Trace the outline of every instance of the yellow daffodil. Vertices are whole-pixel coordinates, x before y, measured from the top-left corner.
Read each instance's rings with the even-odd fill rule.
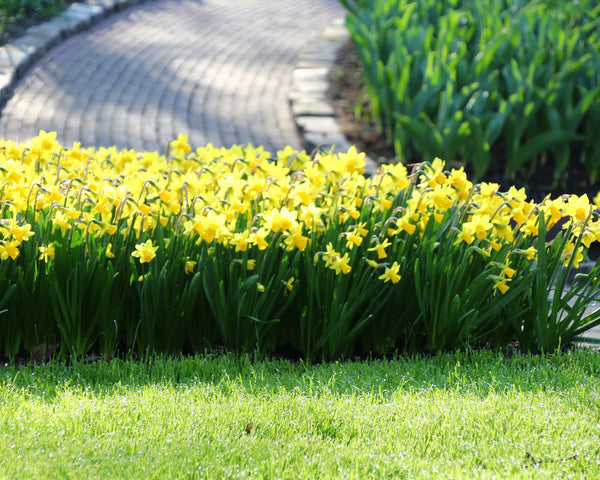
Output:
[[[285,232],[285,243],[287,246],[287,250],[290,251],[295,248],[300,251],[304,251],[308,243],[309,238],[302,234],[302,227],[297,224],[290,229],[290,230]]]
[[[386,267],[384,273],[377,278],[384,281],[384,283],[390,281],[394,284],[398,283],[401,278],[399,274],[400,265],[396,262],[394,262],[390,267]]]
[[[41,130],[36,138],[32,142],[32,150],[37,152],[41,155],[46,154],[51,154],[56,148],[58,144],[56,140],[57,132],[48,132]]]
[[[568,266],[574,253],[573,263],[574,268],[578,268],[580,263],[580,262],[584,260],[583,250],[583,246],[579,246],[576,252],[574,254],[575,249],[575,245],[572,243],[567,243],[563,251],[563,258],[564,266]]]
[[[21,242],[26,241],[34,235],[34,233],[31,229],[31,225],[25,224],[20,226],[16,225],[11,226],[9,230],[10,234],[20,243]]]
[[[55,254],[55,252],[54,245],[51,243],[46,246],[40,246],[38,249],[40,253],[39,259],[42,260],[47,263],[50,260],[54,260]]]
[[[265,222],[265,228],[276,233],[282,231],[290,230],[294,226],[297,215],[295,211],[291,212],[285,207],[283,207],[279,210],[275,208],[271,210],[271,212],[263,217]]]
[[[188,135],[179,134],[177,139],[171,142],[171,151],[175,156],[188,154],[191,150],[191,146],[188,143]]]
[[[377,239],[377,244],[373,247],[369,248],[368,251],[374,251],[378,254],[378,259],[382,259],[387,257],[387,253],[385,249],[392,244],[386,239],[384,239],[383,242],[379,243]]]
[[[217,255],[225,248],[243,269],[254,270],[257,262],[247,256],[264,255],[266,259],[303,252],[341,275],[367,268],[383,282],[395,284],[400,281],[400,262],[384,263],[393,246],[403,257],[419,247],[415,233],[447,234],[457,239],[453,248],[464,248],[485,262],[492,262],[500,273],[492,277],[494,294],[505,294],[519,272],[509,264],[522,265],[513,255],[522,255],[533,262],[537,255],[535,238],[544,226],[546,231],[557,223],[569,231],[570,240],[562,253],[561,262],[578,266],[593,243],[600,240],[600,221],[591,215],[594,208],[586,196],[571,195],[537,204],[528,200],[524,189],[511,188],[502,194],[497,183],[484,183],[474,187],[463,168],[446,173],[444,161],[437,159],[410,175],[403,164],[383,165],[373,177],[363,177],[364,155],[351,148],[346,153],[309,155],[286,148],[273,157],[261,148],[245,147],[217,148],[210,145],[192,151],[185,134],[170,143],[170,156],[111,148],[85,149],[75,143],[70,150],[59,145],[54,132],[44,132],[26,144],[0,140],[0,180],[3,186],[0,225],[0,260],[18,259],[22,243],[35,238],[38,258],[49,263],[54,257],[54,244],[105,246],[105,258],[114,258],[110,236],[120,233],[129,243],[134,238],[149,238],[144,244],[139,241],[131,255],[148,264],[158,253],[157,239],[172,239],[170,248],[184,248],[179,263],[190,276],[199,268],[188,256]],[[293,290],[299,264],[296,260],[280,287],[287,294]],[[600,205],[600,195],[593,200]]]
[[[473,215],[470,221],[465,222],[463,225],[463,229],[471,235],[475,236],[479,239],[487,238],[488,232],[493,228],[493,224],[490,221],[490,216],[486,214],[483,215]]]
[[[332,265],[335,258],[340,256],[340,253],[335,251],[331,242],[329,242],[326,247],[326,252],[322,253],[322,257],[324,261],[326,266],[328,267]]]
[[[197,264],[197,261],[190,260],[186,260],[184,267],[184,270],[186,274],[192,274]]]
[[[512,278],[516,272],[517,271],[507,265],[502,268],[500,275],[505,277]]]
[[[250,233],[249,230],[245,230],[242,232],[234,232],[232,238],[229,239],[230,244],[235,246],[235,252],[242,252],[246,251],[249,247],[251,243]]]
[[[463,223],[461,230],[458,235],[458,239],[456,243],[460,243],[460,241],[462,241],[469,245],[470,245],[474,242],[475,238],[469,231],[471,229],[467,228]]]
[[[338,274],[342,273],[344,274],[348,274],[352,268],[349,264],[350,259],[347,252],[343,257],[335,256],[332,258],[329,267],[334,270]]]
[[[0,259],[5,260],[10,257],[13,261],[18,257],[19,253],[19,247],[20,243],[15,240],[11,240],[0,245]]]
[[[261,227],[255,232],[254,233],[252,237],[254,242],[257,246],[259,250],[265,250],[269,245],[269,244],[266,239],[269,233],[268,231]]]
[[[571,195],[567,201],[564,205],[564,209],[565,213],[571,220],[566,226],[570,225],[571,222],[582,222],[587,218],[591,211],[593,207],[590,203],[587,195],[584,194],[583,196]]]
[[[358,153],[356,147],[352,146],[346,153],[340,153],[338,156],[339,161],[343,164],[343,168],[350,173],[356,172],[363,173],[366,163],[365,159],[366,155],[365,153]]]
[[[524,250],[520,249],[515,250],[515,253],[523,255],[529,260],[534,260],[537,254],[537,252],[536,248],[532,246]]]
[[[134,257],[139,258],[140,263],[148,263],[156,257],[156,251],[158,250],[158,246],[153,246],[152,240],[147,240],[145,243],[136,245],[135,250],[131,255]]]
[[[509,290],[509,286],[507,284],[507,280],[508,279],[499,277],[497,281],[495,283],[493,287],[495,291],[499,291],[503,294],[504,294]]]
[[[358,246],[362,245],[363,237],[359,235],[357,230],[354,230],[354,231],[346,233],[346,249],[347,247],[351,251],[354,246]]]
[[[443,171],[445,164],[441,159],[435,158],[431,165],[425,165],[425,172],[427,176],[428,180],[426,181],[426,185],[433,188],[437,185],[445,184],[447,178]]]

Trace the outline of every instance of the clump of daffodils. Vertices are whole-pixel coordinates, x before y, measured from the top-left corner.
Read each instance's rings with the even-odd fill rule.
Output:
[[[216,148],[210,145],[193,150],[184,134],[172,142],[167,156],[152,152],[59,145],[53,132],[44,132],[24,144],[0,139],[0,274],[8,292],[0,300],[0,309],[8,318],[0,350],[13,353],[37,347],[38,337],[60,339],[62,351],[82,356],[96,347],[110,356],[121,337],[131,349],[179,352],[187,342],[199,349],[216,340],[232,351],[271,351],[287,341],[310,358],[334,359],[360,351],[399,349],[436,351],[471,345],[505,346],[516,337],[525,350],[553,349],[600,322],[600,311],[589,316],[584,310],[597,297],[596,286],[600,263],[565,286],[570,271],[586,259],[586,250],[600,238],[600,224],[595,205],[585,196],[549,197],[538,203],[528,199],[525,190],[512,187],[503,193],[496,183],[472,184],[462,168],[448,170],[440,158],[408,169],[401,164],[384,165],[371,177],[364,176],[365,156],[354,148],[337,155],[323,151],[312,156],[288,147],[272,155],[259,147]]]
[[[1,216],[0,221],[0,260],[16,260],[23,244],[36,240],[41,258],[48,263],[57,259],[52,239],[58,233],[68,238],[74,231],[102,241],[104,256],[114,258],[113,237],[133,234],[138,241],[128,253],[140,262],[151,264],[159,246],[152,238],[157,229],[162,229],[164,237],[187,236],[197,244],[219,244],[238,252],[282,248],[290,252],[314,249],[316,262],[320,262],[340,276],[352,272],[352,249],[362,248],[363,258],[376,272],[376,279],[394,284],[400,281],[401,259],[392,257],[396,237],[423,236],[428,224],[442,225],[452,219],[446,234],[455,236],[455,243],[494,260],[498,267],[493,279],[493,290],[505,294],[517,272],[512,266],[520,256],[535,261],[536,247],[512,248],[518,239],[538,236],[541,214],[545,220],[545,231],[557,225],[571,232],[564,253],[564,262],[577,266],[584,258],[583,248],[600,239],[600,221],[591,215],[596,207],[585,195],[546,199],[538,204],[528,199],[524,190],[513,188],[501,193],[496,183],[471,184],[462,169],[447,171],[439,158],[410,172],[401,164],[385,165],[371,178],[364,177],[364,155],[353,148],[342,154],[319,153],[315,157],[287,148],[272,156],[261,148],[235,146],[229,149],[208,146],[192,150],[183,134],[171,144],[170,156],[112,148],[83,148],[77,142],[68,149],[58,143],[55,133],[40,132],[39,136],[24,144],[0,139]],[[339,233],[336,243],[317,244],[332,229]],[[192,272],[196,263],[190,259],[185,262],[186,273]],[[452,215],[458,208],[460,216]]]

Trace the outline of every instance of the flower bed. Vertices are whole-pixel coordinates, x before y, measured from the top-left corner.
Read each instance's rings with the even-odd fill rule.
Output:
[[[401,164],[383,166],[373,178],[363,176],[364,155],[353,149],[338,155],[319,153],[313,158],[288,147],[273,157],[261,148],[246,147],[190,149],[185,135],[172,142],[168,156],[113,148],[83,149],[77,143],[68,149],[57,143],[55,133],[44,132],[24,145],[0,139],[0,175],[3,185],[0,227],[0,276],[4,288],[0,314],[1,349],[4,356],[33,351],[38,345],[60,344],[61,356],[82,356],[93,351],[109,357],[119,349],[176,353],[223,346],[228,350],[266,354],[283,349],[299,350],[307,360],[328,360],[368,352],[420,352],[484,346],[501,348],[518,339],[523,351],[556,349],[600,321],[600,313],[583,314],[594,297],[598,266],[568,282],[569,276],[584,258],[591,243],[600,240],[600,224],[586,195],[529,202],[523,189],[500,192],[494,183],[471,184],[462,169],[447,171],[439,159],[407,169]]]

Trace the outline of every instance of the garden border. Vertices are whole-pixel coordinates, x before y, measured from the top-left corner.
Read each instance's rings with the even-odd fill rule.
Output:
[[[340,18],[332,22],[317,39],[311,42],[302,49],[299,61],[293,72],[293,77],[289,97],[290,104],[294,120],[304,143],[304,147],[309,151],[320,148],[337,152],[346,152],[351,145],[346,138],[337,120],[336,114],[327,94],[329,83],[328,77],[334,66],[335,60],[340,48],[351,37],[346,29],[344,19]],[[370,158],[366,157],[365,174],[372,175],[377,169],[377,164]]]

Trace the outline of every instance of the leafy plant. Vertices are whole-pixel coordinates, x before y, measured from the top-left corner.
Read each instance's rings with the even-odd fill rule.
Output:
[[[600,312],[586,312],[586,306],[597,298],[598,265],[587,274],[577,272],[588,248],[600,238],[600,226],[594,206],[586,196],[567,196],[535,203],[514,186],[502,193],[498,184],[469,182],[464,169],[448,169],[440,158],[414,166],[410,173],[402,164],[384,165],[372,177],[363,176],[364,155],[353,148],[337,155],[322,151],[313,157],[286,148],[273,157],[260,148],[244,147],[191,149],[183,135],[172,142],[170,156],[124,150],[63,148],[51,133],[43,132],[25,145],[0,139],[0,181],[4,186],[0,198],[0,278],[6,290],[0,297],[1,355],[33,354],[60,343],[60,356],[80,358],[94,352],[109,357],[117,353],[196,352],[214,348],[263,356],[275,353],[301,355],[307,362],[397,351],[413,353],[489,346],[501,349],[517,339],[524,350],[555,350],[600,322]],[[551,229],[560,231],[552,238],[546,234]]]
[[[66,7],[69,2],[65,0],[0,0],[0,35],[9,30],[15,25],[24,20],[34,18],[44,19],[60,13]],[[0,37],[0,45],[2,44]]]
[[[598,140],[592,133],[600,113],[599,55],[600,7],[591,2],[509,2],[505,0],[438,2],[398,0],[341,1],[348,8],[347,27],[356,46],[369,97],[371,111],[399,155],[409,163],[439,156],[453,161],[458,160],[472,169],[477,180],[492,172],[510,178],[532,179],[540,164],[551,164],[554,172],[550,187],[555,186],[569,175],[569,166],[577,165],[586,170],[590,184],[597,182],[599,159]]]
[[[582,239],[572,240],[573,228],[585,228],[592,217],[591,212],[581,225],[570,225],[566,231],[559,233],[548,245],[544,241],[546,230],[542,212],[540,224],[540,232],[536,242],[537,262],[531,268],[532,279],[529,287],[530,293],[522,299],[525,308],[522,326],[518,332],[519,342],[524,351],[552,351],[558,347],[572,343],[574,339],[590,329],[600,324],[600,309],[596,307],[590,310],[591,306],[600,299],[600,292],[598,288],[599,264],[595,263],[588,273],[578,273],[576,268],[581,259]]]

